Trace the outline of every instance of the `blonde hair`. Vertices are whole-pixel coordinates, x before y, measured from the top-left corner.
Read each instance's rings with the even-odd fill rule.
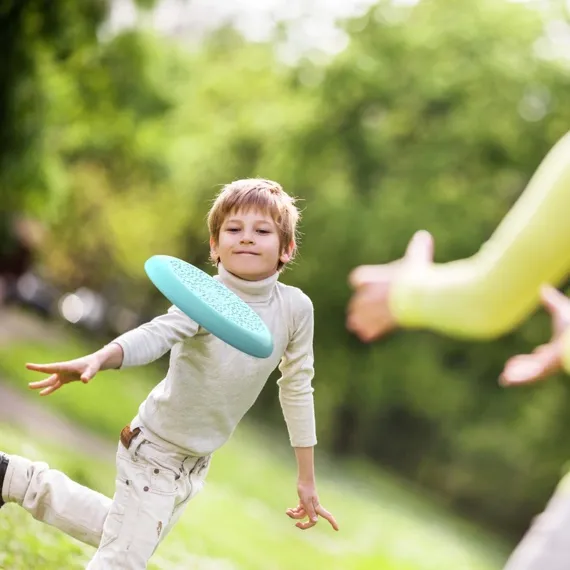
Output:
[[[279,183],[270,180],[257,178],[249,178],[235,181],[225,185],[216,197],[207,217],[210,236],[217,245],[221,227],[228,215],[241,211],[247,212],[253,208],[270,215],[277,226],[281,254],[293,240],[295,245],[291,255],[291,261],[297,252],[297,225],[301,215],[295,204],[295,199],[287,194]],[[278,270],[281,270],[284,264],[279,260]],[[215,264],[219,264],[219,258],[211,259]]]

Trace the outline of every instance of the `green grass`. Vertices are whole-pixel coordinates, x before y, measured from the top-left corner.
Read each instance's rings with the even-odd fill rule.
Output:
[[[323,522],[306,532],[296,529],[284,513],[286,507],[295,505],[295,467],[291,449],[275,439],[267,428],[259,429],[252,423],[244,423],[227,445],[215,455],[206,488],[189,506],[181,521],[159,549],[150,568],[216,570],[283,570],[288,569],[369,570],[496,570],[502,567],[507,553],[501,542],[448,513],[435,502],[382,471],[367,464],[341,464],[320,454],[317,467],[320,498],[324,505],[336,515],[342,530],[337,534]],[[119,373],[106,373],[88,386],[69,386],[42,401],[48,406],[115,440],[119,429],[128,421],[148,391],[151,379],[160,380],[160,371],[144,368]],[[35,521],[18,507],[8,505],[0,511],[0,567],[12,570],[82,568],[92,550]],[[79,481],[108,494],[113,492],[113,465],[102,463],[57,447],[54,443],[26,436],[12,428],[0,425],[1,449],[48,461],[52,466],[63,470]],[[19,345],[0,350],[0,365],[15,385],[24,388],[33,374],[26,371],[21,364],[27,360],[49,361],[81,355],[86,347],[75,344],[62,347]]]
[[[72,569],[85,567],[92,549],[72,539],[52,528],[35,520],[22,509],[15,505],[7,504],[0,511],[0,568],[8,570],[20,570],[36,568],[48,570],[66,568]],[[112,493],[114,471],[112,465],[91,460],[85,457],[80,457],[40,438],[33,439],[10,427],[0,423],[1,449],[10,453],[16,453],[36,459],[46,460],[67,473],[79,482],[96,487],[105,492]]]
[[[181,521],[157,552],[151,568],[277,570],[294,568],[344,570],[439,570],[446,568],[473,570],[499,569],[506,555],[499,544],[462,522],[451,517],[438,507],[377,470],[335,466],[335,462],[320,465],[319,488],[322,502],[337,515],[342,530],[337,534],[322,522],[310,531],[299,531],[283,513],[285,507],[294,504],[295,496],[293,462],[283,449],[276,451],[268,434],[261,435],[248,425],[239,432],[225,448],[216,454],[206,489],[191,503]],[[11,570],[81,568],[93,550],[32,519],[19,507],[7,505],[0,514],[0,566]],[[47,461],[83,483],[108,494],[113,492],[113,466],[58,448],[54,443],[30,438],[11,428],[0,426],[2,447],[8,451]]]

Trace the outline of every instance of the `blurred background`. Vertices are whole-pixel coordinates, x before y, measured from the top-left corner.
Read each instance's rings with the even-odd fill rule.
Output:
[[[303,211],[301,254],[281,280],[302,288],[314,301],[316,316],[316,401],[319,442],[319,486],[322,502],[337,516],[343,531],[335,535],[323,525],[303,534],[282,513],[295,503],[295,470],[273,381],[269,382],[245,425],[213,463],[210,487],[194,503],[154,559],[152,568],[263,569],[315,568],[498,569],[564,474],[570,454],[570,386],[563,377],[535,387],[505,390],[496,381],[506,359],[548,339],[549,319],[540,311],[514,333],[493,342],[464,342],[422,332],[402,332],[372,346],[361,344],[344,329],[348,271],[360,263],[386,262],[401,256],[412,233],[422,227],[434,233],[439,263],[473,255],[520,194],[545,153],[570,126],[570,2],[563,0],[282,0],[218,2],[210,0],[6,0],[0,10],[0,448],[46,460],[104,492],[113,493],[113,448],[120,430],[164,371],[166,363],[122,373],[109,372],[88,387],[73,385],[43,401],[26,391],[25,362],[77,357],[165,310],[168,305],[144,276],[143,261],[157,252],[181,257],[209,271],[206,213],[220,185],[238,178],[257,176],[275,179],[300,200]],[[9,505],[0,516],[0,568],[80,568],[92,551],[37,524]]]

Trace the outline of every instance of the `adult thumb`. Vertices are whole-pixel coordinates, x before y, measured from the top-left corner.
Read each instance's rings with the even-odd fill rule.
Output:
[[[404,257],[406,261],[415,264],[427,265],[433,261],[434,251],[434,240],[432,235],[426,230],[420,230],[415,233],[409,242]]]

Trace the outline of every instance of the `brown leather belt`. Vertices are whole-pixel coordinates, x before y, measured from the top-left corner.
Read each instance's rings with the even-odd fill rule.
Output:
[[[128,450],[132,441],[141,431],[138,427],[133,430],[132,431],[129,424],[122,429],[120,436],[120,440],[123,445]]]

